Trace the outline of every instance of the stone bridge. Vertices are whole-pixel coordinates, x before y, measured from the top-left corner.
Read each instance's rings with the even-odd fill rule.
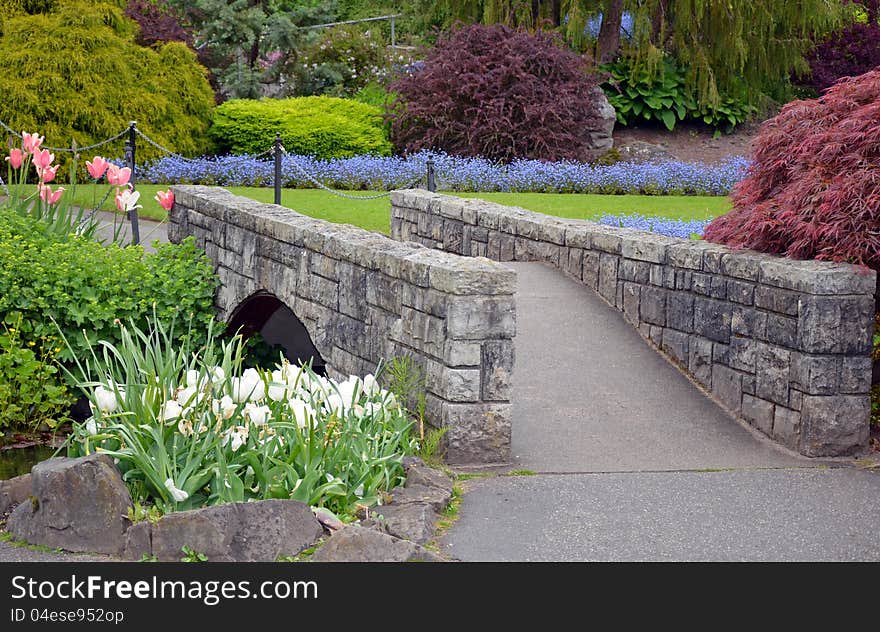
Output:
[[[694,382],[685,395],[702,411],[707,395],[736,419],[785,446],[806,456],[838,456],[858,453],[866,447],[870,418],[871,358],[876,275],[849,265],[793,260],[575,220],[565,220],[510,207],[413,190],[391,193],[392,239],[363,230],[304,217],[286,209],[241,198],[216,188],[175,186],[176,203],[171,215],[171,239],[193,234],[216,264],[223,285],[215,299],[221,317],[270,336],[285,332],[301,341],[291,345],[293,356],[312,356],[332,374],[373,372],[381,360],[409,354],[427,371],[427,418],[433,425],[447,427],[447,459],[452,463],[497,463],[517,461],[511,450],[511,420],[527,413],[535,440],[543,440],[555,394],[528,391],[527,379],[543,370],[532,358],[554,362],[528,339],[518,342],[529,354],[516,360],[523,391],[544,403],[536,406],[512,393],[517,301],[540,294],[551,282],[543,272],[521,275],[530,286],[517,288],[517,273],[498,262],[538,262],[555,268],[600,297]],[[628,369],[631,390],[625,393],[583,383],[577,354],[551,389],[577,385],[575,424],[618,399],[639,400],[640,382],[668,379],[654,366],[647,375]],[[577,320],[577,313],[568,321],[531,309],[526,331]],[[581,331],[553,332],[562,347],[576,347]],[[615,364],[615,358],[583,355],[582,363]],[[654,409],[647,413],[661,420],[675,411]],[[569,298],[555,295],[560,313]],[[565,429],[556,440],[565,447]],[[288,321],[277,317],[289,310]]]

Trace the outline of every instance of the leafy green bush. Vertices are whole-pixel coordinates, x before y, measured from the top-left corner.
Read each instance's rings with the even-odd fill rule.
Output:
[[[350,100],[324,96],[313,96],[285,99],[251,100],[247,99],[227,101],[216,109],[213,123],[209,132],[220,151],[238,154],[258,154],[271,148],[276,135],[280,133],[283,145],[289,153],[315,156],[322,159],[345,158],[363,154],[391,155],[391,147],[383,127],[382,111],[377,107]]]
[[[73,140],[81,147],[107,138],[123,130],[131,120],[136,120],[142,130],[163,145],[181,153],[193,155],[203,153],[209,145],[206,133],[214,103],[213,92],[206,78],[206,71],[182,42],[175,42],[147,49],[135,43],[135,23],[124,17],[120,9],[107,3],[61,2],[55,13],[8,17],[4,23],[0,48],[0,118],[18,131],[38,131],[45,136],[47,146],[69,146]],[[108,157],[122,157],[123,144],[121,140],[100,150]],[[155,150],[142,144],[137,157],[146,161],[159,156]]]
[[[387,56],[385,43],[375,30],[354,26],[341,26],[324,30],[319,37],[299,55],[298,59],[285,70],[293,76],[294,91],[297,96],[325,95],[341,97],[351,97],[368,84],[375,81],[384,81],[390,68],[390,60]]]
[[[57,357],[66,364],[84,355],[88,348],[83,332],[92,340],[120,341],[117,321],[143,323],[154,313],[165,321],[192,317],[192,329],[178,332],[176,340],[205,337],[204,331],[213,319],[212,300],[217,281],[210,263],[196,248],[191,238],[178,245],[164,244],[153,254],[144,254],[142,247],[105,246],[83,237],[72,237],[65,241],[41,231],[40,220],[8,212],[0,212],[0,321],[17,328],[23,345],[57,339],[59,334],[53,319],[71,343],[71,348],[62,348]]]
[[[661,122],[671,131],[679,121],[698,121],[715,128],[716,133],[722,131],[728,133],[751,116],[756,109],[744,101],[729,97],[723,97],[717,106],[700,105],[693,92],[687,89],[686,72],[672,57],[665,56],[657,69],[652,69],[645,66],[635,67],[628,57],[602,67],[611,75],[602,86],[611,104],[615,109],[618,122],[626,127],[641,120]]]
[[[60,372],[53,359],[62,350],[57,341],[43,337],[38,341],[22,339],[20,325],[23,317],[19,314],[10,324],[3,322],[0,334],[0,403],[0,430],[8,428],[15,430],[35,430],[44,423],[52,429],[67,419],[67,412],[72,399],[66,386],[59,378]]]

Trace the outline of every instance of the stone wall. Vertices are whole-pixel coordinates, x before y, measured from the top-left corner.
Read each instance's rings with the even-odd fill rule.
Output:
[[[304,324],[333,377],[374,371],[380,361],[397,356],[411,355],[425,370],[427,381],[427,418],[433,425],[450,427],[444,438],[450,463],[492,463],[510,460],[510,380],[514,360],[515,310],[514,304],[515,272],[491,261],[469,259],[434,251],[415,244],[399,243],[377,233],[309,218],[275,205],[259,203],[214,187],[174,186],[175,204],[171,212],[169,238],[175,242],[191,234],[214,262],[222,284],[216,295],[216,306],[222,319],[228,319],[240,304],[255,293],[267,291],[283,301]]]
[[[845,264],[793,260],[747,251],[734,251],[722,246],[575,220],[566,220],[477,200],[466,200],[415,190],[392,193],[392,234],[396,239],[416,241],[431,248],[502,261],[541,261],[549,263],[591,288],[625,315],[627,320],[734,414],[786,446],[810,456],[834,456],[856,453],[866,446],[869,431],[872,339],[876,274]]]

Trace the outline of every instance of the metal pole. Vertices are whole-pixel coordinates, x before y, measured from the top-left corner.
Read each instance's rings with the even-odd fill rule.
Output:
[[[276,135],[274,143],[274,203],[277,205],[281,205],[281,182],[282,178],[281,159],[283,147],[282,147],[280,135]]]
[[[135,164],[136,162],[135,156],[136,152],[136,121],[131,121],[129,125],[128,151],[129,165],[131,172],[130,182],[132,190],[135,190],[136,182]],[[139,226],[137,209],[135,208],[128,211],[128,219],[130,220],[132,228],[132,243],[136,245],[140,243]]]
[[[426,162],[426,177],[427,189],[432,192],[436,191],[435,170],[435,164],[433,158],[429,158]]]

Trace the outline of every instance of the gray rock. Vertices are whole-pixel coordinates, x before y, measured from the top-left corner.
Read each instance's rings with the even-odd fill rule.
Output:
[[[131,525],[126,534],[126,541],[123,556],[126,560],[139,561],[145,556],[152,556],[152,524],[145,520]]]
[[[589,150],[589,157],[597,157],[613,148],[613,131],[616,120],[616,112],[614,108],[610,103],[602,90],[598,88],[593,89],[599,122],[598,126],[594,129],[585,130],[585,136]]]
[[[410,485],[405,487],[397,487],[391,490],[390,495],[392,500],[392,504],[400,505],[411,504],[424,504],[430,506],[435,512],[440,513],[447,507],[452,497],[451,488],[440,487],[421,485]]]
[[[415,543],[400,539],[374,529],[355,526],[349,526],[334,535],[313,554],[310,559],[315,562],[400,562],[421,561],[442,562],[444,559]]]
[[[633,140],[617,148],[620,155],[621,161],[637,163],[660,163],[675,160],[675,156],[664,147],[660,145],[643,141]]]
[[[186,546],[207,556],[209,561],[274,561],[280,556],[294,555],[314,544],[323,534],[323,529],[307,504],[291,500],[267,500],[258,502],[232,503],[195,510],[168,514],[152,526],[152,553],[161,561],[180,561],[182,547]]]
[[[6,480],[0,480],[0,517],[8,511],[12,509],[17,505],[27,499],[31,494],[32,483],[31,480],[31,474],[25,474]]]
[[[402,504],[396,503],[375,507],[371,513],[374,519],[384,521],[388,533],[393,536],[420,544],[428,542],[433,536],[436,522],[439,516],[429,504],[415,502]]]
[[[837,395],[833,396],[820,396],[804,395],[801,414],[802,434],[800,447],[802,453],[811,456],[843,456],[857,453],[866,446],[869,433],[870,405],[870,397],[866,395],[862,396]]]
[[[405,487],[422,487],[437,488],[445,491],[451,494],[453,486],[453,480],[445,473],[437,469],[429,467],[423,463],[417,464],[413,464],[407,468],[405,463],[407,477],[406,478]]]
[[[22,502],[11,515],[6,529],[17,539],[36,544],[78,552],[121,554],[125,545],[125,533],[129,526],[128,510],[132,505],[129,493],[110,456],[96,454],[79,458],[52,458],[35,465],[31,472],[32,492],[31,502]]]

